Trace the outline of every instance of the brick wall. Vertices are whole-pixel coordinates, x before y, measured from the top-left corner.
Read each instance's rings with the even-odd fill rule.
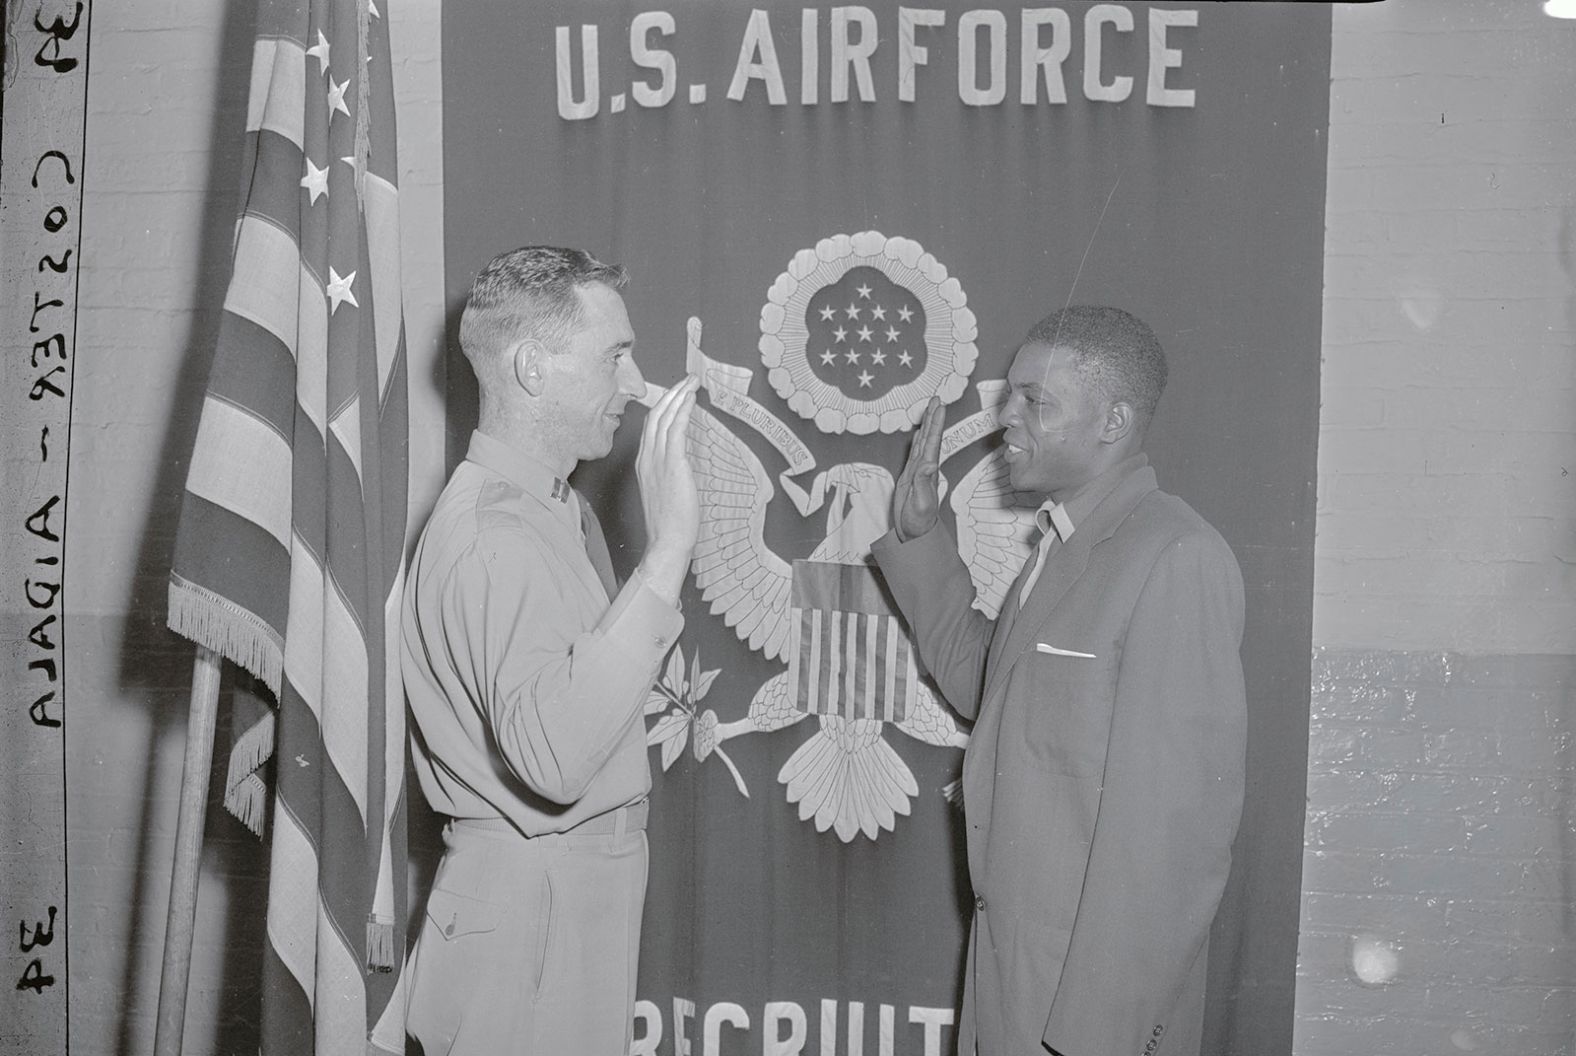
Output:
[[[1538,4],[1463,0],[1393,0],[1381,5],[1338,5],[1334,18],[1316,566],[1316,639],[1327,646],[1560,654],[1576,651],[1576,359],[1571,346],[1576,323],[1576,116],[1576,24],[1543,17]]]
[[[1294,1049],[1301,1056],[1491,1052],[1527,1056],[1576,1052],[1576,633],[1576,203],[1576,25],[1545,18],[1537,4],[1393,1],[1336,8],[1334,23],[1308,813]]]
[[[67,595],[71,706],[68,733],[71,1052],[131,1056],[151,1052],[193,651],[163,628],[165,583],[198,397],[208,367],[229,266],[229,243],[239,191],[239,145],[245,120],[253,5],[196,0],[162,0],[158,3],[94,4],[91,37],[78,349],[72,435]],[[443,314],[438,4],[402,3],[392,13],[399,104],[412,417],[413,507],[430,502],[442,470],[442,393],[434,388]],[[221,710],[201,877],[185,1050],[196,1054],[256,1051],[259,951],[267,864],[261,848],[220,806],[228,716]]]

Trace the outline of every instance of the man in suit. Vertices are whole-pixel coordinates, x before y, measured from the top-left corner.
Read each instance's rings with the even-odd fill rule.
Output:
[[[894,496],[894,528],[872,551],[933,675],[952,707],[976,722],[962,768],[969,868],[975,899],[959,1033],[958,1056],[1198,1056],[1208,934],[1228,873],[1243,792],[1245,701],[1239,650],[1243,624],[1243,590],[1238,565],[1222,537],[1183,501],[1160,490],[1141,446],[1166,378],[1166,361],[1150,327],[1117,308],[1075,306],[1055,313],[1033,327],[1011,365],[1001,419],[1011,482],[1016,490],[1045,497],[1036,515],[1043,535],[993,622],[971,607],[972,581],[939,514],[938,477],[943,414],[936,399],[928,406]]]
[[[566,480],[579,462],[608,455],[625,406],[647,390],[633,356],[634,334],[619,291],[625,273],[578,250],[537,246],[502,253],[478,274],[460,321],[460,344],[477,377],[481,399],[479,423],[465,456],[441,494],[412,559],[402,622],[402,663],[411,712],[414,767],[433,810],[448,816],[445,848],[411,960],[407,1029],[428,1056],[622,1055],[628,1052],[647,861],[644,827],[650,779],[642,714],[657,669],[684,623],[676,604],[699,527],[699,505],[684,445],[697,382],[691,377],[673,386],[648,415],[635,464],[649,543],[629,582],[618,585],[596,517]]]

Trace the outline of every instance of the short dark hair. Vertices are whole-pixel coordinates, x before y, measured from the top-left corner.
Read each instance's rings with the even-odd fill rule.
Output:
[[[623,266],[601,262],[582,250],[548,246],[525,246],[495,256],[476,276],[460,321],[459,340],[467,357],[498,349],[522,337],[535,337],[554,351],[581,317],[582,307],[576,288],[597,282],[616,290],[627,284],[627,274]]]
[[[1132,314],[1114,307],[1074,305],[1050,314],[1032,327],[1024,343],[1068,348],[1074,355],[1074,365],[1080,376],[1109,402],[1128,402],[1139,415],[1141,426],[1147,427],[1167,382],[1168,368],[1161,345],[1151,328]]]

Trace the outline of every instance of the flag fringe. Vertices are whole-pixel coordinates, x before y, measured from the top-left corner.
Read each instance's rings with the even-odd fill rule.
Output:
[[[266,816],[267,787],[257,771],[273,753],[275,744],[275,715],[268,711],[260,720],[233,742],[226,781],[224,803],[227,810],[256,836],[262,838]]]
[[[172,572],[169,586],[167,625],[177,633],[217,653],[253,674],[269,688],[277,701],[281,694],[283,670],[283,646],[277,635],[258,617],[225,598]]]
[[[395,969],[394,925],[391,919],[386,920],[380,919],[375,913],[368,917],[366,929],[366,948],[367,970],[378,972],[391,972]]]

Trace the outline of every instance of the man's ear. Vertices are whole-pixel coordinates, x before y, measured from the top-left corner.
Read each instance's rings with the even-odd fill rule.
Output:
[[[546,363],[548,352],[541,342],[534,339],[526,339],[516,343],[511,353],[513,371],[517,383],[533,397],[541,395],[545,385]]]
[[[1117,443],[1133,434],[1137,424],[1137,415],[1130,403],[1123,401],[1116,401],[1108,408],[1101,436],[1102,442],[1109,444]]]

